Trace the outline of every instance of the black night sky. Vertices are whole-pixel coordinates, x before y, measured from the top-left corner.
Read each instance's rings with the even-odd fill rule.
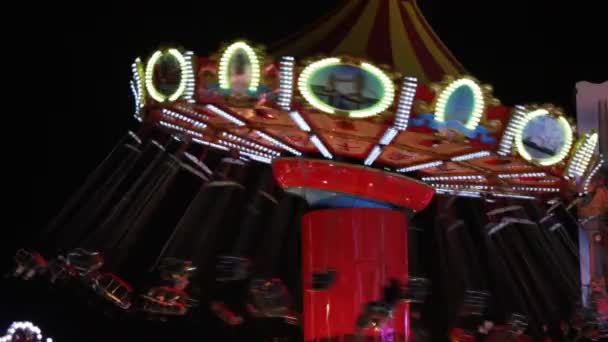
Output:
[[[3,253],[8,259],[14,249],[43,226],[127,129],[137,127],[132,117],[133,103],[129,90],[130,66],[135,57],[148,55],[161,45],[170,44],[186,47],[198,54],[215,53],[222,42],[242,38],[261,43],[270,43],[305,28],[309,23],[338,4],[337,0],[311,1],[262,1],[206,0],[194,3],[174,2],[129,4],[104,2],[80,15],[76,14],[53,17],[53,25],[37,28],[41,35],[28,45],[34,45],[36,60],[33,75],[36,86],[34,92],[44,92],[51,97],[35,110],[41,117],[34,127],[38,134],[28,145],[19,177],[24,177],[30,189],[20,189],[19,213],[18,236],[8,240],[10,248]],[[608,79],[608,57],[606,49],[606,19],[591,1],[483,1],[418,0],[419,6],[436,32],[470,73],[485,83],[494,85],[494,94],[506,104],[551,102],[563,107],[574,117],[574,85],[578,80],[599,81]],[[60,336],[52,329],[64,329],[68,325],[59,322],[56,311],[30,304],[20,306],[19,302],[28,303],[22,292],[9,298],[10,308],[20,307],[18,318],[22,318],[26,309],[38,311],[35,316],[51,335]],[[86,314],[65,316],[77,330],[80,324],[84,334],[95,334]],[[0,300],[0,330],[7,325],[12,313],[3,311]],[[135,330],[127,333],[134,340],[140,340]],[[97,340],[84,337],[82,341]],[[24,124],[32,124],[24,117]]]

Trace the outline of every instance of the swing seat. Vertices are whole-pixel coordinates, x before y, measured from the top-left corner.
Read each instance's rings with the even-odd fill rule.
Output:
[[[98,295],[104,298],[125,311],[130,308],[132,303],[131,299],[133,291],[132,287],[119,277],[111,273],[99,273],[92,278],[92,284],[93,288]]]
[[[392,314],[392,310],[390,308],[385,302],[376,301],[366,304],[363,313],[357,318],[357,326],[361,329],[380,327],[383,323],[390,319]]]
[[[427,278],[415,277],[409,277],[408,282],[406,286],[402,288],[402,295],[401,299],[409,303],[423,303],[426,299],[429,293],[430,282]]]
[[[67,265],[73,268],[79,275],[83,276],[94,272],[100,269],[104,264],[104,259],[100,252],[86,250],[81,248],[77,248],[68,253],[66,260]]]
[[[52,283],[58,280],[64,281],[69,278],[75,278],[79,276],[79,274],[77,270],[71,266],[67,264],[67,261],[61,256],[57,257],[49,262],[48,269],[48,274],[50,278]]]
[[[211,303],[211,309],[213,313],[224,322],[229,325],[234,326],[239,325],[243,323],[243,318],[235,313],[227,307],[224,303],[215,301]]]
[[[221,282],[240,281],[245,279],[250,276],[251,270],[251,261],[246,258],[231,256],[221,256],[216,268],[217,272],[216,281]]]
[[[185,315],[190,307],[196,305],[196,301],[192,300],[188,294],[176,288],[162,286],[160,287],[152,288],[144,295],[142,295],[143,301],[142,310],[152,314],[170,316],[181,316]]]
[[[249,292],[251,301],[247,306],[248,311],[253,315],[257,317],[270,318],[281,318],[290,324],[296,324],[300,321],[296,314],[291,309],[291,297],[286,287],[281,280],[276,278],[271,280],[261,279],[254,279],[250,285]]]
[[[193,273],[197,269],[193,266],[191,261],[187,261],[175,258],[165,258],[159,266],[160,277],[164,284],[182,291],[188,287],[190,283],[190,279]]]
[[[483,315],[484,312],[487,305],[487,301],[490,296],[488,292],[468,290],[466,291],[463,308],[461,312],[461,316],[478,315]]]
[[[47,261],[42,255],[35,251],[30,251],[23,249],[19,249],[15,255],[15,261],[19,266],[23,266],[29,268],[34,268],[38,269],[47,267],[48,263]]]

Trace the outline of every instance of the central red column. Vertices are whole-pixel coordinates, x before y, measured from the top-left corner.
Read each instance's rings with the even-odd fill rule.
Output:
[[[313,209],[302,218],[302,256],[304,340],[308,342],[317,341],[358,341],[357,334],[363,335],[365,341],[409,341],[409,308],[407,303],[401,302],[393,309],[391,317],[378,326],[368,326],[362,329],[357,326],[357,320],[364,310],[367,303],[383,300],[385,288],[392,278],[406,284],[408,280],[407,225],[406,208],[415,211],[424,209],[430,202],[434,194],[433,190],[425,184],[409,178],[365,167],[322,160],[296,159],[277,159],[273,164],[273,170],[277,181],[286,191],[298,194],[307,199]],[[334,280],[327,286],[313,286],[314,275],[322,277],[332,275]]]
[[[340,208],[314,211],[304,215],[302,222],[303,290],[304,310],[305,342],[321,338],[355,336],[357,318],[362,311],[365,304],[383,298],[383,289],[392,278],[407,282],[407,222],[403,211],[379,208]],[[364,335],[380,337],[394,334],[398,341],[403,341],[407,331],[407,303],[400,303],[394,312],[393,318],[386,326],[363,330]],[[335,270],[335,281],[327,290],[314,290],[312,282],[312,274],[328,271]]]

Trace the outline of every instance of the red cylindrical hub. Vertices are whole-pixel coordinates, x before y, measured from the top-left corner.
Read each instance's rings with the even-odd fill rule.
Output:
[[[409,308],[407,303],[401,302],[386,311],[384,289],[394,280],[403,285],[408,283],[407,221],[406,209],[417,211],[424,209],[432,199],[434,192],[428,185],[412,179],[380,170],[326,160],[318,160],[298,158],[286,158],[273,161],[273,169],[276,180],[286,191],[297,194],[307,199],[313,210],[303,216],[302,225],[303,301],[304,341],[360,341],[362,336],[364,341],[409,341]]]
[[[383,289],[392,278],[407,282],[407,219],[403,211],[378,208],[340,208],[319,210],[304,214],[302,222],[302,243],[304,319],[304,333],[305,341],[316,341],[334,337],[338,341],[346,341],[357,332],[356,322],[366,303],[383,298]],[[383,337],[394,336],[390,341],[404,341],[407,331],[407,303],[400,303],[394,311],[392,319],[384,326],[363,330],[363,336],[375,336],[372,340],[385,341]],[[329,270],[335,271],[335,280],[329,288],[320,290],[313,289],[313,273],[323,273]]]

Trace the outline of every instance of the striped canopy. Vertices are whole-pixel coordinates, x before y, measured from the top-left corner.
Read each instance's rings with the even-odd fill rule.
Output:
[[[463,73],[464,69],[434,32],[422,14],[414,0],[347,0],[340,7],[314,24],[311,29],[297,34],[279,43],[274,52],[278,55],[290,55],[296,57],[318,54],[335,55],[345,54],[366,58],[377,64],[387,64],[407,76],[417,76],[421,82],[439,81],[447,74],[457,75]]]

